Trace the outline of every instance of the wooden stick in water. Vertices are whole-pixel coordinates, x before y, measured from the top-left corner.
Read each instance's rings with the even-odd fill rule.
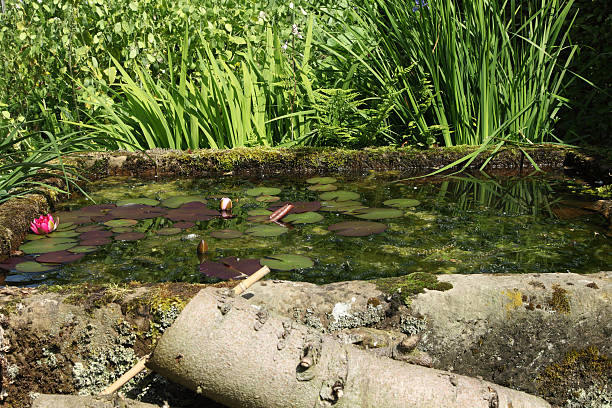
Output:
[[[115,392],[146,368],[145,365],[151,354],[147,354],[140,359],[135,365],[112,384],[101,392],[100,395],[107,395]],[[235,295],[239,295],[246,291],[251,286],[270,272],[269,266],[264,266],[247,278],[243,280],[236,286],[233,289]]]

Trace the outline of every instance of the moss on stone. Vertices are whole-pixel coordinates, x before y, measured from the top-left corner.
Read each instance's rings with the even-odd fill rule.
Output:
[[[416,272],[404,276],[378,279],[374,281],[378,289],[391,295],[398,295],[404,303],[409,304],[411,296],[424,292],[425,289],[443,291],[449,290],[453,287],[451,283],[439,281],[436,275],[422,272]]]
[[[570,301],[567,295],[568,291],[564,289],[557,285],[553,285],[553,291],[551,297],[548,301],[548,305],[554,310],[559,313],[568,314],[571,312]]]

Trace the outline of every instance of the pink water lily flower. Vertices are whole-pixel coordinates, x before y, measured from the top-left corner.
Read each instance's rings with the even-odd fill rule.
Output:
[[[33,220],[30,225],[30,228],[35,234],[42,235],[48,234],[54,231],[57,227],[59,223],[59,220],[55,220],[51,214],[48,214]]]
[[[231,211],[232,207],[232,201],[230,198],[226,197],[225,197],[221,199],[220,204],[220,209],[224,211]]]

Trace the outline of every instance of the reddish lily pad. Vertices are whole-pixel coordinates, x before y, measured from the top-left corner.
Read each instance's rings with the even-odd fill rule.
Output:
[[[343,201],[348,201],[355,200],[359,199],[360,195],[354,192],[341,190],[333,191],[322,193],[319,197],[323,200],[330,201],[328,200]]]
[[[93,231],[82,233],[79,238],[82,240],[96,239],[99,238],[107,238],[113,236],[113,234],[111,231],[103,230],[101,231]]]
[[[322,184],[320,185],[326,184],[330,184],[334,183],[338,180],[337,179],[332,177],[313,177],[306,180],[306,182],[310,184]]]
[[[339,235],[356,237],[361,236],[365,236],[382,233],[386,230],[387,226],[381,223],[376,222],[362,221],[346,221],[335,224],[328,227],[328,230],[332,231]]]
[[[127,227],[132,226],[137,224],[138,222],[137,220],[129,219],[115,219],[104,222],[104,225],[114,228],[117,227]]]
[[[33,258],[29,256],[20,256],[16,257],[12,257],[7,259],[1,263],[0,264],[0,270],[9,271],[15,269],[16,265],[20,263],[26,262],[33,261]]]
[[[154,218],[166,215],[167,210],[161,207],[149,206],[141,204],[135,204],[133,205],[124,206],[113,209],[108,213],[116,219],[133,219],[137,220]]]
[[[291,214],[296,214],[308,212],[314,212],[318,211],[321,207],[321,202],[317,201],[295,201],[293,202],[285,201],[283,202],[278,202],[273,204],[268,207],[268,210],[275,211],[280,208],[287,204],[291,204],[295,207],[288,213]]]
[[[311,186],[310,187],[309,185],[308,190],[312,191],[323,192],[327,192],[337,190],[337,186],[333,184],[316,184]]]
[[[178,209],[169,210],[165,217],[173,221],[188,221],[192,222],[197,221],[207,221],[220,214],[218,211],[207,209],[178,208]]]
[[[248,229],[244,232],[247,234],[258,237],[272,237],[280,235],[289,231],[285,228],[277,225],[267,225],[258,225]]]
[[[116,218],[114,215],[110,214],[102,214],[104,215],[100,215],[92,216],[91,219],[92,221],[100,223],[104,223],[108,221],[112,220]]]
[[[191,228],[195,226],[195,223],[193,222],[175,222],[171,227],[183,229],[187,229]]]
[[[306,224],[315,223],[320,221],[325,218],[320,214],[315,212],[306,212],[304,213],[294,214],[290,214],[286,216],[281,220],[284,222],[288,222],[294,224]]]
[[[312,267],[314,263],[312,259],[304,256],[291,254],[277,254],[260,259],[260,264],[265,265],[272,269],[284,271],[288,271],[292,270]]]
[[[155,206],[159,204],[159,201],[154,199],[142,197],[138,198],[134,198],[121,200],[116,203],[117,206],[121,206],[138,204],[142,204],[151,206]]]
[[[198,196],[176,196],[163,200],[160,205],[170,208],[177,208],[187,203],[198,202],[202,203],[206,203],[207,200],[205,198]]]
[[[79,244],[79,246],[98,246],[110,244],[112,241],[110,238],[106,237],[99,237],[97,238],[89,238],[85,240],[81,240]]]
[[[72,238],[63,238],[59,237],[57,238],[46,238],[38,240],[28,242],[24,244],[19,247],[20,250],[27,254],[34,254],[51,252],[69,249],[77,245],[76,241]]]
[[[182,229],[180,228],[166,227],[168,228],[163,228],[155,232],[159,235],[164,236],[174,235],[178,234],[182,232]]]
[[[281,189],[280,188],[272,187],[257,187],[255,188],[247,189],[246,194],[253,197],[262,196],[260,195],[274,196],[280,193]]]
[[[33,261],[26,261],[28,262],[23,262],[16,265],[15,268],[17,271],[25,273],[36,273],[45,272],[55,268],[55,266],[41,264],[41,263]]]
[[[234,257],[221,258],[217,262],[209,261],[205,261],[200,264],[200,272],[207,276],[223,279],[237,279],[244,278],[254,273],[262,267],[258,259],[241,259]]]
[[[225,229],[224,230],[220,230],[212,231],[210,234],[212,237],[220,239],[233,239],[241,237],[243,233],[237,230]]]
[[[115,208],[117,206],[114,204],[109,204],[111,203],[107,204],[98,204],[86,206],[81,208],[79,211],[86,213],[89,213],[94,214],[98,213]]]
[[[85,253],[75,253],[66,250],[60,251],[50,252],[36,257],[36,261],[42,263],[46,263],[61,264],[74,262],[79,260],[85,256]]]
[[[114,239],[118,241],[134,241],[139,240],[145,238],[146,234],[139,232],[130,232],[121,234],[115,236]]]
[[[398,209],[382,208],[366,208],[364,209],[359,209],[353,210],[349,213],[357,218],[373,220],[380,219],[396,218],[404,216],[404,211]]]
[[[105,227],[102,225],[95,224],[97,225],[91,225],[78,227],[75,231],[81,233],[93,231],[100,231],[105,230]]]

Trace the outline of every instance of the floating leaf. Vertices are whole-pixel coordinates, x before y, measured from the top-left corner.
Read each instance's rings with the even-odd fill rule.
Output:
[[[68,249],[69,252],[78,253],[84,253],[93,252],[97,250],[98,248],[95,246],[82,246],[81,245]]]
[[[287,271],[297,269],[313,267],[314,263],[310,258],[303,256],[299,255],[287,254],[278,254],[276,255],[270,256],[260,259],[260,264],[268,266],[269,268],[283,271]]]
[[[270,215],[253,215],[255,216],[250,216],[246,218],[247,221],[252,222],[266,222],[270,221],[269,216]]]
[[[11,257],[0,263],[0,270],[9,271],[13,270],[17,264],[30,261],[33,261],[33,258],[29,256],[19,256],[17,257]]]
[[[97,238],[89,238],[85,240],[81,240],[79,244],[81,246],[98,246],[110,244],[112,241],[110,238],[106,237],[99,237]]]
[[[91,225],[78,227],[75,231],[81,233],[85,232],[96,231],[100,231],[105,229],[103,225],[99,225],[95,224],[97,225]]]
[[[247,189],[246,194],[254,197],[263,195],[274,196],[280,193],[281,189],[280,188],[272,187],[257,187],[255,188]]]
[[[20,250],[27,254],[34,254],[51,252],[69,249],[77,245],[76,241],[72,238],[65,238],[60,237],[56,238],[46,238],[29,242],[24,244],[19,247]]]
[[[346,212],[353,211],[359,209],[368,208],[361,203],[357,201],[323,201],[321,206],[320,211],[333,212]]]
[[[133,205],[123,206],[112,209],[109,213],[109,215],[116,219],[135,219],[133,220],[148,219],[163,216],[167,213],[167,210],[161,207],[149,206],[141,204],[135,204]],[[105,222],[109,220],[107,220],[99,222]]]
[[[63,222],[59,224],[56,230],[57,231],[65,231],[72,230],[76,228],[76,224],[75,224],[72,222]]]
[[[45,235],[29,234],[28,233],[25,237],[26,240],[36,240],[45,238]]]
[[[104,222],[104,225],[111,227],[127,227],[132,226],[137,224],[138,222],[137,220],[129,219],[116,219]]]
[[[113,232],[104,230],[102,231],[93,231],[82,233],[79,238],[82,240],[94,239],[101,238],[107,238],[113,236]]]
[[[376,219],[383,219],[403,217],[404,213],[403,211],[398,209],[380,208],[366,208],[364,209],[358,209],[350,211],[352,215],[358,218],[371,220]]]
[[[327,192],[337,190],[337,186],[332,184],[316,184],[311,186],[310,187],[309,185],[308,190],[312,191],[323,192]]]
[[[132,232],[134,231],[133,228],[129,227],[117,227],[110,230],[114,233],[118,234],[123,233]]]
[[[399,198],[401,199],[392,199],[384,201],[383,204],[391,207],[403,209],[404,208],[415,207],[421,204],[422,203],[418,200],[414,199],[405,199]]]
[[[121,206],[138,204],[142,204],[151,206],[155,206],[159,204],[159,201],[154,199],[141,197],[142,198],[137,198],[127,199],[121,200],[116,203],[117,206]]]
[[[257,209],[250,210],[246,213],[250,216],[257,216],[264,215],[269,216],[273,212],[266,209],[259,208]]]
[[[165,217],[173,221],[188,221],[192,222],[197,221],[207,221],[215,217],[221,216],[218,211],[205,208],[179,208],[168,211]]]
[[[315,223],[320,221],[325,218],[320,214],[315,212],[306,212],[304,213],[294,214],[290,214],[286,216],[281,220],[284,222],[288,222],[294,224],[306,224]]]
[[[386,230],[387,226],[381,223],[376,222],[362,221],[345,221],[329,226],[327,230],[333,231],[338,235],[358,237],[359,236],[366,236],[374,234],[382,233]]]
[[[225,229],[224,230],[220,230],[212,231],[210,234],[212,237],[220,239],[233,239],[241,237],[243,233],[237,230]]]
[[[331,177],[314,177],[306,180],[307,183],[312,184],[322,184],[320,185],[336,183],[337,179],[332,177]]]
[[[46,236],[54,238],[57,237],[65,237],[63,238],[70,237],[75,237],[79,235],[79,233],[75,231],[56,231],[52,233],[51,233]]]
[[[23,262],[16,265],[15,268],[17,271],[25,273],[38,273],[48,271],[55,268],[55,266],[48,265],[44,265],[38,262],[32,261],[26,261],[28,262]]]
[[[186,229],[191,228],[195,226],[195,223],[193,222],[188,222],[184,221],[186,222],[175,222],[172,226],[172,227],[177,228]]]
[[[205,261],[200,264],[200,272],[207,276],[225,279],[229,279],[244,278],[254,273],[262,267],[258,259],[239,259],[235,257],[220,258],[217,262],[209,261]]]
[[[271,237],[280,235],[287,232],[287,229],[277,225],[258,225],[249,229],[244,232],[247,234],[258,237]]]
[[[276,196],[266,195],[261,195],[256,198],[256,201],[261,202],[269,203],[276,202],[280,200],[280,197]]]
[[[128,232],[130,233],[126,233],[120,234],[115,236],[114,239],[118,241],[134,241],[139,240],[143,238],[145,238],[145,234],[140,232]]]
[[[155,232],[159,235],[164,236],[174,235],[178,234],[182,232],[182,229],[180,228],[168,227],[167,228],[163,228]]]
[[[347,201],[356,200],[361,196],[357,193],[348,191],[341,190],[336,191],[332,191],[323,193],[319,196],[323,200]]]
[[[161,202],[161,205],[170,208],[177,208],[183,205],[183,204],[195,202],[206,203],[207,200],[205,198],[198,196],[177,196],[166,199]]]
[[[86,255],[83,253],[74,253],[70,251],[62,250],[64,251],[58,251],[46,253],[37,257],[36,256],[36,261],[42,263],[46,263],[61,264],[74,262],[79,260]]]
[[[321,207],[321,202],[317,201],[285,201],[283,202],[278,202],[273,204],[268,207],[268,210],[275,211],[287,204],[291,204],[295,207],[288,213],[290,214],[295,214],[307,212],[313,212],[318,211]]]
[[[91,219],[92,221],[100,223],[104,223],[113,219],[118,218],[112,214],[103,214],[105,215],[92,216]]]

